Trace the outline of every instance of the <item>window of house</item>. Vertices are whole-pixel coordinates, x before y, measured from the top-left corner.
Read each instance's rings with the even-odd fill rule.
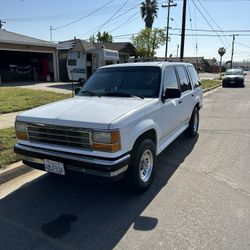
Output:
[[[69,59],[68,61],[68,65],[71,66],[76,66],[76,60],[74,59]]]

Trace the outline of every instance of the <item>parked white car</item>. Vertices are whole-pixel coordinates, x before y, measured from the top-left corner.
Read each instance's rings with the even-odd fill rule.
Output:
[[[190,136],[196,136],[199,124],[199,110],[202,106],[202,90],[198,76],[192,64],[180,62],[151,62],[149,63],[137,63],[121,64],[106,66],[98,69],[73,98],[42,106],[25,112],[17,116],[15,125],[17,138],[17,143],[14,148],[16,153],[21,155],[24,163],[32,167],[63,175],[67,175],[73,172],[98,176],[110,179],[119,178],[125,175],[131,187],[139,191],[145,191],[152,183],[155,173],[157,156],[177,137],[184,132]]]

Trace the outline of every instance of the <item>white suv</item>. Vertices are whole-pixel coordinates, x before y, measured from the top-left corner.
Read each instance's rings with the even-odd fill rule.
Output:
[[[20,154],[24,163],[32,167],[67,176],[73,172],[98,176],[109,179],[119,178],[125,175],[131,187],[139,191],[144,191],[151,184],[155,172],[157,156],[177,137],[183,132],[190,136],[196,136],[199,123],[199,110],[202,106],[202,90],[198,76],[192,64],[180,62],[150,62],[112,65],[99,68],[78,92],[75,97],[39,107],[25,112],[17,116],[15,125],[17,138],[17,143],[14,148],[16,153]]]

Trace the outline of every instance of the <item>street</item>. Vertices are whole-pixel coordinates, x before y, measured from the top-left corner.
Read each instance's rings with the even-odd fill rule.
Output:
[[[198,137],[190,139],[182,135],[163,152],[158,158],[158,167],[156,177],[152,186],[146,193],[139,195],[132,194],[128,192],[122,182],[114,183],[108,183],[78,179],[69,179],[47,174],[36,170],[0,186],[0,249],[124,249],[244,249],[250,249],[250,97],[250,72],[246,77],[246,88],[220,88],[210,93],[204,98],[203,107],[200,112],[200,125]]]

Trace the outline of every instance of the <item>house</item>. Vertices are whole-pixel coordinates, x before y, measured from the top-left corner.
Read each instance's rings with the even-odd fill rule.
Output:
[[[22,81],[33,80],[37,81],[52,80],[58,81],[59,77],[59,66],[58,61],[57,46],[56,44],[39,39],[31,37],[0,29],[0,71],[1,81],[3,82]]]

